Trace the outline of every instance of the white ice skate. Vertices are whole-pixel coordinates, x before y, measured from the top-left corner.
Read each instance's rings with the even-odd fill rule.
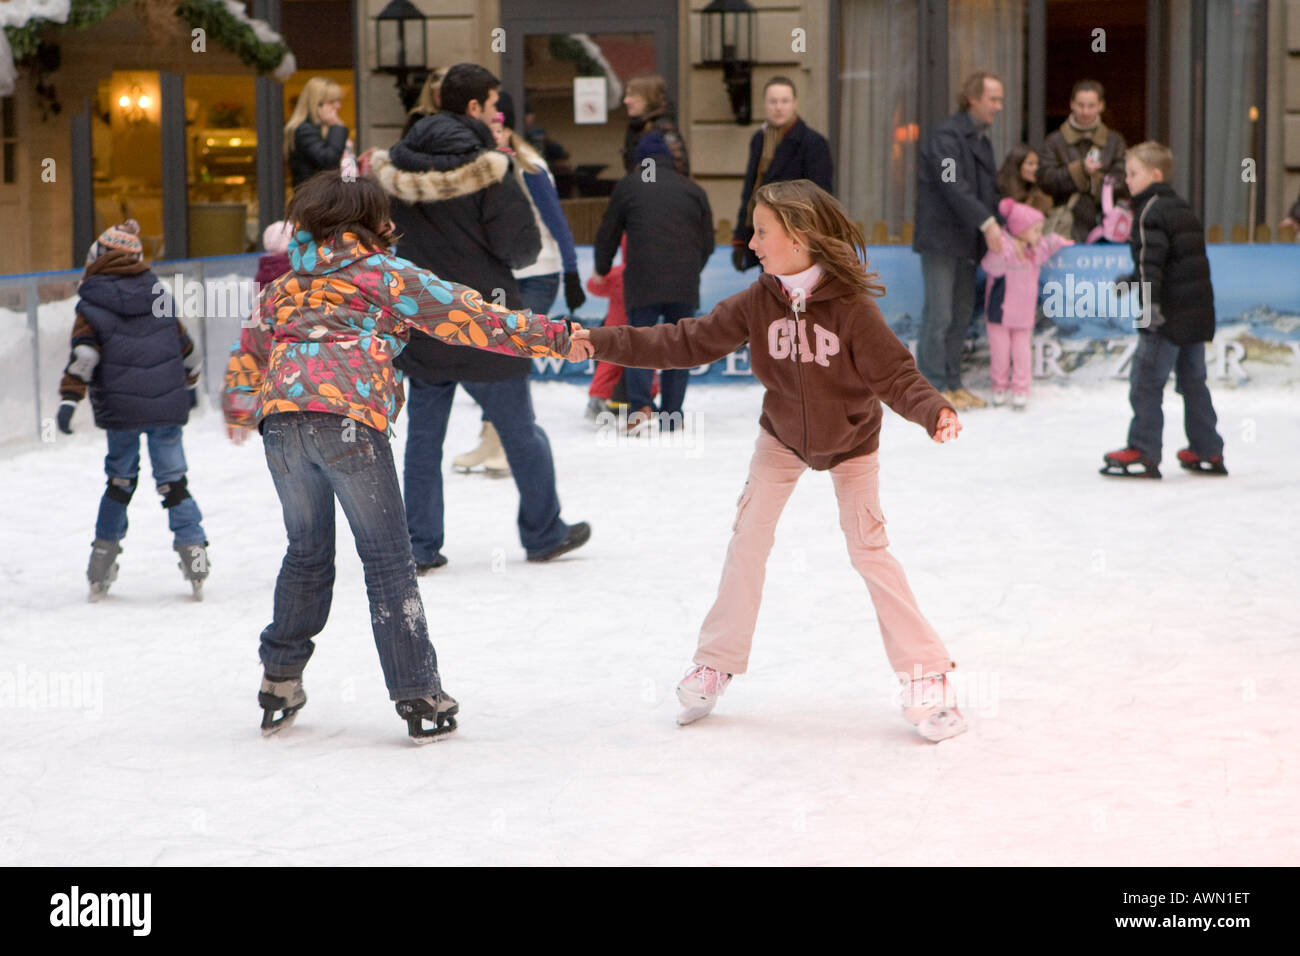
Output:
[[[967,724],[957,705],[955,690],[945,674],[932,675],[906,682],[903,688],[903,717],[916,726],[919,733],[926,740],[938,742],[967,731]]]
[[[683,726],[708,715],[713,710],[718,696],[722,694],[734,676],[703,665],[693,665],[677,686],[677,695],[683,707],[677,718],[677,724]]]

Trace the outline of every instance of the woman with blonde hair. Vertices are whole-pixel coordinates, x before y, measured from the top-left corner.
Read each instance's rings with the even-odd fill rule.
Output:
[[[659,132],[669,146],[675,170],[683,176],[690,176],[689,159],[685,144],[676,126],[664,79],[656,74],[628,79],[623,99],[629,118],[623,153],[625,172],[631,172],[635,163],[637,146],[642,137],[651,132]]]
[[[682,725],[706,716],[734,676],[746,672],[768,559],[779,517],[806,468],[830,472],[851,564],[866,582],[890,664],[901,683],[903,714],[927,740],[940,741],[966,729],[946,675],[955,665],[938,634],[921,612],[900,564],[890,553],[878,491],[882,403],[923,428],[937,443],[956,439],[961,427],[953,407],[920,373],[909,351],[888,326],[874,298],[885,292],[861,261],[866,240],[837,200],[810,180],[772,182],[757,189],[751,245],[764,272],[749,288],[719,303],[709,316],[645,328],[628,326],[574,331],[574,342],[590,342],[597,360],[644,368],[683,369],[710,363],[749,343],[752,372],[765,388],[759,438],[738,504],[717,597],[702,625],[692,667],[678,685]],[[813,632],[818,618],[814,609],[803,622],[803,632]]]
[[[415,106],[408,113],[402,132],[403,137],[420,119],[438,112],[440,108],[440,87],[449,67],[443,66],[433,68],[422,88]]]
[[[292,114],[284,129],[284,146],[290,169],[292,186],[296,188],[301,183],[320,171],[340,168],[344,155],[353,148],[348,128],[339,121],[339,110],[342,100],[342,91],[339,84],[325,77],[316,76],[308,80],[298,98]]]

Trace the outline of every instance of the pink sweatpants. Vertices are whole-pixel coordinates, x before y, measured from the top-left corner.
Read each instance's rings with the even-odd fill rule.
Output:
[[[760,431],[746,484],[742,493],[715,603],[704,621],[694,662],[737,675],[746,671],[765,577],[765,569],[780,515],[806,464],[765,430]],[[845,461],[830,470],[840,511],[840,524],[846,538],[851,564],[864,578],[876,611],[885,649],[893,671],[909,679],[956,668],[942,642],[919,609],[900,565],[889,552],[878,493],[878,455],[874,453]]]
[[[989,322],[986,326],[989,344],[991,377],[994,391],[1006,391],[1008,387],[1008,372],[1010,371],[1010,385],[1013,392],[1019,394],[1028,394],[1032,375],[1032,329],[1008,329],[1003,324]]]

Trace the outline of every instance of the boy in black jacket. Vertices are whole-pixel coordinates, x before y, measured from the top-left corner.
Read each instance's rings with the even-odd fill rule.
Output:
[[[1213,293],[1202,225],[1186,202],[1166,182],[1172,174],[1172,152],[1165,146],[1150,140],[1129,149],[1126,158],[1126,181],[1133,200],[1134,224],[1129,238],[1135,270],[1127,279],[1142,283],[1143,311],[1137,322],[1140,341],[1132,360],[1130,375],[1130,402],[1134,412],[1126,448],[1105,454],[1102,475],[1159,478],[1163,425],[1162,392],[1171,370],[1175,373],[1176,391],[1183,396],[1185,429],[1191,446],[1176,453],[1181,467],[1200,474],[1227,475],[1223,457],[1223,440],[1215,428],[1217,420],[1206,379],[1205,343],[1213,339],[1215,328]]]
[[[117,558],[128,526],[127,507],[137,487],[140,460],[140,437],[146,436],[155,484],[168,517],[181,569],[196,599],[201,599],[203,582],[208,575],[207,543],[198,506],[188,490],[181,430],[195,404],[200,358],[184,328],[173,312],[169,295],[159,295],[157,279],[144,262],[138,224],[131,220],[106,230],[91,247],[79,291],[70,359],[59,387],[62,399],[56,419],[59,429],[69,435],[75,406],[89,393],[95,424],[107,432],[108,450],[105,465],[108,481],[100,503],[88,573],[91,601],[101,600],[118,574]]]

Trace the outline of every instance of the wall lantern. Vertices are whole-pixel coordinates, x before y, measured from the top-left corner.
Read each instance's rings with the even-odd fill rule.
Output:
[[[426,65],[427,33],[427,18],[410,0],[391,0],[375,19],[377,65],[374,72],[394,76],[399,94],[406,110],[413,109],[428,72]]]
[[[751,118],[751,81],[756,49],[755,37],[757,13],[747,0],[713,0],[701,12],[702,45],[701,50],[702,65],[706,67],[721,67],[731,103],[732,111],[738,125],[748,125]]]

